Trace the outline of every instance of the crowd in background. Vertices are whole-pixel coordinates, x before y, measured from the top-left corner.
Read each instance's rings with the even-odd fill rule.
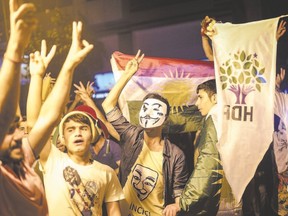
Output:
[[[282,65],[277,71],[275,97],[274,141],[259,165],[253,178],[248,185],[240,202],[236,201],[225,175],[216,145],[218,141],[216,122],[218,117],[216,81],[212,79],[204,82],[197,86],[197,100],[195,104],[203,117],[202,128],[194,133],[174,135],[163,135],[163,127],[169,115],[170,105],[168,100],[156,92],[149,93],[143,99],[139,114],[139,125],[134,125],[127,120],[118,106],[118,101],[122,91],[138,70],[144,56],[140,50],[127,64],[124,72],[102,103],[104,114],[92,99],[93,83],[72,83],[75,70],[91,51],[94,46],[82,38],[83,25],[80,21],[72,23],[72,39],[69,51],[56,80],[45,72],[58,49],[55,45],[49,50],[43,38],[40,50],[30,54],[29,67],[31,78],[27,100],[26,116],[22,116],[19,108],[20,86],[20,67],[25,50],[38,23],[35,13],[35,5],[17,0],[10,0],[10,34],[0,73],[0,83],[2,91],[0,97],[0,215],[56,215],[107,215],[112,216],[123,215],[127,216],[138,215],[152,216],[157,215],[173,216],[178,215],[288,215],[288,189],[287,161],[288,157],[287,132],[286,128],[288,100],[287,95],[281,91],[281,84],[285,76],[286,67]],[[206,16],[201,24],[202,46],[209,61],[214,59],[210,41],[214,34],[213,27],[215,20]],[[286,33],[286,20],[281,18],[278,25],[275,43]],[[69,101],[72,84],[75,88],[75,96],[73,101]]]

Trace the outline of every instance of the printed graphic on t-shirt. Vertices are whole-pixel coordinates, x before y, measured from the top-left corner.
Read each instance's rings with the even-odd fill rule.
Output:
[[[148,210],[146,210],[141,206],[134,205],[132,202],[131,205],[130,204],[129,209],[135,212],[139,215],[148,216],[152,216],[151,212]],[[129,213],[128,216],[133,216],[133,214],[131,213]]]
[[[132,176],[131,183],[133,187],[133,188],[137,194],[137,196],[141,201],[145,200],[154,189],[156,185],[158,178],[158,173],[155,171],[147,167],[143,166],[139,164],[136,164],[132,172]]]
[[[70,194],[70,198],[76,207],[82,215],[88,216],[95,215],[92,209],[95,205],[96,202],[97,204],[98,194],[98,188],[95,182],[93,181],[87,181],[84,186],[84,184],[81,179],[81,178],[78,173],[75,169],[69,166],[63,170],[63,176],[67,184]]]

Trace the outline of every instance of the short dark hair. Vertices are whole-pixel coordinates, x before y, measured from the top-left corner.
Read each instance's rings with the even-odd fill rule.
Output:
[[[168,117],[170,112],[170,106],[168,100],[159,94],[157,93],[148,93],[143,99],[142,101],[144,102],[146,99],[152,98],[157,99],[161,101],[167,105],[167,112],[166,116]]]
[[[211,79],[211,80],[206,81],[198,85],[197,90],[197,95],[199,92],[199,90],[203,90],[207,93],[209,97],[214,96],[212,95],[217,94],[216,83],[215,79]]]
[[[91,124],[89,118],[84,115],[80,114],[75,114],[70,116],[64,121],[64,124],[70,121],[71,120],[75,122],[82,123],[89,125],[91,129]]]

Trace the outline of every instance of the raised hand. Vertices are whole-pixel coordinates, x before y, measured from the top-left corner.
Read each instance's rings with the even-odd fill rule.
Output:
[[[141,51],[142,50],[138,50],[138,51],[135,57],[129,61],[126,65],[125,69],[125,73],[131,76],[133,76],[137,71],[139,67],[139,65],[143,59],[144,58],[144,54],[143,53],[140,57]]]
[[[281,20],[279,25],[277,29],[276,36],[276,37],[277,42],[282,35],[283,37],[283,35],[286,31],[286,26],[285,28],[286,22],[287,21]]]
[[[118,100],[123,89],[138,69],[139,65],[143,59],[144,58],[144,54],[140,55],[141,53],[141,51],[139,49],[135,57],[126,64],[125,71],[120,78],[113,87],[110,91],[108,95],[103,102],[102,105],[104,112],[107,113],[114,109],[118,102]]]
[[[30,41],[31,35],[34,29],[36,28],[38,21],[35,16],[34,13],[36,10],[34,4],[30,3],[26,3],[22,4],[22,1],[18,0],[10,0],[9,4],[10,12],[10,38],[7,46],[15,49],[19,51],[20,50],[19,54],[23,55],[25,49]],[[23,56],[10,56],[9,54],[9,58],[11,58],[15,60],[16,61],[21,61],[22,57]]]
[[[203,36],[207,36],[211,38],[212,36],[216,34],[215,30],[214,29],[214,25],[216,22],[216,20],[212,18],[208,17],[210,16],[204,16],[206,17],[202,20],[201,25],[201,35]]]
[[[83,102],[87,101],[87,99],[91,98],[91,95],[94,91],[92,85],[95,83],[91,82],[93,83],[88,82],[86,85],[86,89],[85,87],[81,81],[80,80],[79,85],[75,84],[74,85],[74,86],[77,90],[74,91],[77,97],[80,97]]]
[[[73,69],[83,61],[84,59],[93,48],[93,45],[88,43],[86,40],[82,40],[82,29],[83,25],[82,22],[75,22],[74,20],[73,24],[72,37],[72,43],[65,62],[64,65],[65,66],[72,67],[72,69]]]
[[[53,45],[50,51],[47,56],[47,48],[46,41],[44,40],[42,40],[41,45],[41,52],[37,51],[33,53],[30,54],[30,60],[29,64],[30,72],[31,76],[36,75],[38,75],[42,77],[43,79],[46,70],[53,57],[55,56],[56,50],[56,45]]]
[[[51,77],[51,73],[49,72],[50,73],[46,73],[44,79],[43,80],[47,79],[48,81],[49,79],[49,84],[53,86],[55,84],[56,80],[56,78]]]
[[[286,70],[284,68],[280,68],[280,73],[276,75],[276,81],[275,82],[276,88],[280,89],[281,84],[285,77]]]

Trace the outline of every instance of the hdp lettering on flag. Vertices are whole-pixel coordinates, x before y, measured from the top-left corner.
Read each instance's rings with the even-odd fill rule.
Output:
[[[171,106],[171,110],[168,121],[164,128],[164,133],[178,133],[195,131],[199,129],[202,118],[195,104],[197,98],[196,89],[199,84],[209,79],[214,78],[214,67],[212,62],[204,61],[198,61],[178,59],[147,57],[145,56],[143,60],[139,65],[139,69],[125,87],[122,92],[119,99],[119,105],[125,117],[133,123],[138,125],[138,113],[142,104],[142,100],[147,93],[156,92],[167,98]],[[111,64],[116,82],[124,71],[125,67],[128,61],[135,56],[128,55],[118,52],[114,52],[111,59]]]
[[[227,179],[237,200],[240,201],[243,193],[247,185],[254,175],[257,167],[272,141],[273,125],[275,79],[276,61],[276,50],[277,46],[276,35],[277,22],[279,18],[272,19],[235,25],[230,23],[219,23],[215,24],[216,35],[212,38],[215,67],[215,74],[217,85],[218,103],[221,110],[219,113],[221,122],[218,126],[222,132],[217,146],[220,153],[223,166]]]

